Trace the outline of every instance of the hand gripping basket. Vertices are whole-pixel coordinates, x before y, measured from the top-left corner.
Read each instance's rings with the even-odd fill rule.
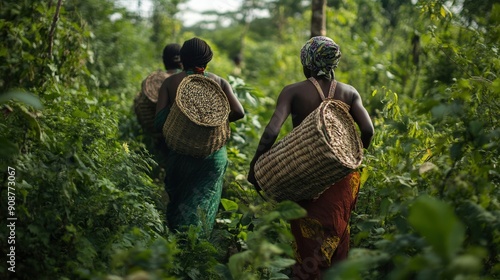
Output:
[[[341,101],[326,98],[319,107],[306,117],[302,123],[296,127],[259,158],[255,165],[255,176],[259,184],[266,194],[277,201],[288,200],[297,201],[316,198],[333,184],[340,180],[361,165],[363,157],[363,151],[361,139],[355,127],[354,121],[349,113],[349,106]]]
[[[195,74],[185,77],[181,82],[178,88],[175,102],[172,106],[169,114],[163,127],[163,132],[167,146],[178,153],[201,158],[205,157],[220,149],[226,142],[230,135],[230,131],[228,118],[230,110],[229,103],[227,97],[218,83],[211,79],[202,75]]]
[[[163,82],[169,75],[165,72],[160,70],[152,73],[142,82],[141,91],[134,100],[134,110],[137,117],[139,123],[143,129],[147,133],[154,134],[154,127],[153,125],[155,116],[156,106],[158,98],[158,92]]]

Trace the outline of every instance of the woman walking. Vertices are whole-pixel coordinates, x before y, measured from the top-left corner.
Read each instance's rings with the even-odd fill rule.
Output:
[[[170,198],[167,208],[167,222],[170,230],[179,230],[188,225],[201,226],[205,233],[209,234],[213,226],[221,198],[223,181],[228,162],[226,149],[226,145],[206,157],[201,158],[179,153],[168,147],[165,152],[167,157],[166,164],[165,188]],[[185,41],[180,51],[184,71],[171,76],[164,81],[160,89],[157,106],[156,123],[157,128],[162,128],[176,99],[177,92],[182,80],[191,75],[202,75],[209,78],[218,83],[226,96],[229,104],[230,110],[228,121],[233,122],[244,117],[244,110],[228,82],[224,79],[212,73],[206,72],[207,64],[211,61],[213,54],[209,45],[203,39],[195,38]]]
[[[373,125],[359,94],[354,87],[347,84],[335,81],[334,70],[337,66],[341,56],[340,48],[333,40],[327,37],[319,36],[309,39],[301,50],[301,61],[306,80],[285,86],[278,98],[275,111],[261,138],[258,149],[250,165],[248,180],[259,189],[255,174],[254,167],[259,157],[269,150],[273,145],[277,138],[281,128],[287,117],[291,114],[294,128],[300,125],[304,119],[322,103],[321,92],[329,92],[334,98],[343,102],[349,109],[350,114],[360,129],[363,147],[367,148],[370,144],[373,133]],[[348,225],[351,212],[355,206],[360,184],[359,172],[354,171],[330,187],[315,199],[302,200],[298,202],[307,212],[307,217],[291,221],[291,228],[295,240],[296,250],[296,263],[293,268],[293,279],[321,279],[321,274],[335,263],[346,258],[349,246],[349,229]]]

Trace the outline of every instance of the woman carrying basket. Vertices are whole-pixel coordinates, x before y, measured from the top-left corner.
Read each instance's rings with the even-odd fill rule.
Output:
[[[349,106],[349,112],[361,132],[362,147],[367,148],[370,144],[374,131],[372,122],[367,111],[364,107],[360,96],[356,89],[349,85],[334,81],[334,70],[337,66],[341,56],[340,48],[331,38],[320,36],[309,39],[301,50],[301,61],[306,80],[285,86],[279,95],[274,113],[261,138],[258,148],[250,165],[248,180],[259,189],[261,189],[255,177],[255,165],[260,156],[271,149],[277,138],[281,128],[287,118],[291,113],[294,128],[301,124],[303,120],[321,104],[322,100],[318,90],[328,93],[333,90],[334,98],[341,101]],[[351,212],[355,206],[360,184],[360,172],[354,171],[324,191],[318,198],[298,201],[299,205],[307,210],[307,217],[291,221],[291,229],[295,239],[297,261],[293,268],[293,279],[320,279],[323,272],[337,262],[346,258],[349,247],[349,229],[348,224]]]
[[[170,200],[167,209],[167,222],[170,230],[182,230],[183,227],[192,225],[201,227],[207,235],[213,227],[221,197],[223,181],[228,162],[225,144],[223,147],[204,157],[197,157],[177,152],[168,146],[166,165],[165,188]],[[155,122],[157,129],[162,129],[174,105],[180,84],[187,77],[193,75],[201,75],[209,78],[219,84],[226,97],[230,109],[227,121],[233,122],[244,117],[244,110],[228,82],[215,74],[204,71],[211,60],[213,54],[210,47],[205,41],[195,37],[189,40],[185,41],[180,51],[181,59],[185,70],[171,76],[164,81],[159,91]],[[200,99],[205,92],[199,92]],[[209,106],[214,104],[206,104]]]
[[[161,132],[155,131],[154,122],[159,89],[163,81],[170,76],[174,74],[182,71],[182,65],[180,57],[180,45],[176,43],[170,43],[165,46],[163,50],[162,57],[165,70],[166,71],[158,70],[151,73],[142,81],[141,87],[141,91],[134,100],[134,110],[137,117],[138,121],[142,128],[144,133],[145,139],[151,139],[145,143],[151,153],[155,155],[155,158],[159,164],[159,167],[163,168],[165,158],[163,157],[161,152],[165,146],[165,141]],[[155,173],[159,172],[159,169],[155,169]]]

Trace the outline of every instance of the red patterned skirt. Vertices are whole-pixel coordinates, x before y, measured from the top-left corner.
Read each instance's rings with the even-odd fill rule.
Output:
[[[298,202],[302,207],[307,210],[307,216],[296,220],[291,221],[291,231],[295,238],[295,249],[297,262],[293,268],[293,275],[292,279],[302,280],[309,279],[320,279],[321,273],[336,263],[347,258],[349,247],[350,234],[349,229],[349,220],[351,212],[355,206],[359,190],[360,182],[360,172],[353,172],[329,188],[316,199]]]

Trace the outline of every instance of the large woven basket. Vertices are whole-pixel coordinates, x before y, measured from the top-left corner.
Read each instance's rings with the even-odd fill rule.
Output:
[[[152,73],[142,82],[141,90],[134,100],[134,109],[139,123],[143,129],[147,133],[154,134],[154,121],[157,101],[158,99],[158,92],[163,82],[169,75],[165,72],[160,70]]]
[[[363,157],[362,143],[346,104],[337,100],[327,99],[300,124],[259,158],[255,165],[255,176],[259,184],[266,194],[277,201],[288,200],[297,201],[316,198],[333,184],[340,180],[361,165]]]
[[[195,157],[205,157],[220,149],[226,142],[230,135],[230,131],[228,119],[230,109],[227,97],[218,83],[211,79],[202,75],[196,75],[186,76],[181,82],[178,88],[175,102],[172,106],[169,114],[163,127],[163,132],[168,147],[181,154],[189,155]]]

